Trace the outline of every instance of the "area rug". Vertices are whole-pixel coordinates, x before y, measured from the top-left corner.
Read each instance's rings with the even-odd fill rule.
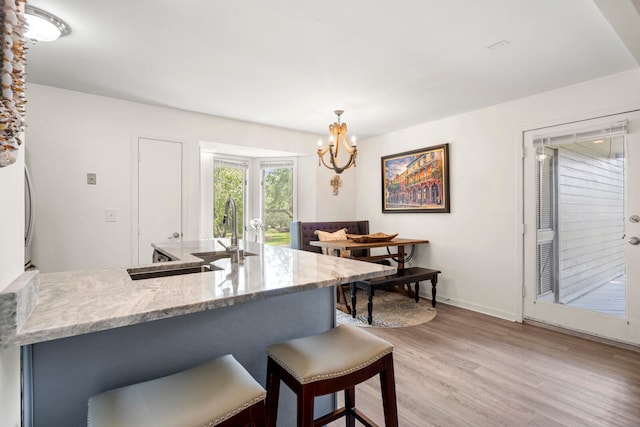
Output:
[[[360,291],[357,295],[356,318],[340,310],[336,310],[336,316],[337,324],[348,324],[366,327],[395,328],[413,326],[428,322],[435,318],[437,313],[436,309],[431,306],[431,301],[423,299],[416,303],[414,299],[398,293],[379,290],[375,294],[373,300],[373,324],[369,325],[367,321],[367,297],[365,293]]]

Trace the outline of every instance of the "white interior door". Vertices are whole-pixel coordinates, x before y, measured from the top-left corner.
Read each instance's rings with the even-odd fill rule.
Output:
[[[633,238],[640,236],[640,111],[598,119],[525,132],[524,187],[525,246],[524,255],[525,288],[523,306],[524,318],[629,343],[640,344],[640,247]]]
[[[152,243],[175,241],[182,239],[182,143],[178,142],[143,138],[138,138],[138,264],[152,263]]]

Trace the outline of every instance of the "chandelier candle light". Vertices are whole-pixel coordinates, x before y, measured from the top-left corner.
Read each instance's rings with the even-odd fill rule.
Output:
[[[321,163],[326,167],[335,171],[338,175],[350,167],[356,165],[357,149],[355,136],[351,138],[351,146],[348,144],[346,139],[347,127],[346,123],[341,123],[340,117],[345,112],[342,110],[334,110],[338,120],[329,126],[330,138],[328,146],[324,148],[322,146],[322,140],[318,141],[318,147],[317,152],[319,159],[319,167]],[[339,166],[338,163],[339,148],[341,144],[349,156],[348,160],[344,166]],[[324,157],[327,152],[330,154],[329,164],[326,162]]]

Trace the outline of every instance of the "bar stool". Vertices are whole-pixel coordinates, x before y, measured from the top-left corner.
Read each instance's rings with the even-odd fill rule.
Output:
[[[88,427],[129,427],[152,426],[156,427],[213,426],[226,427],[251,425],[258,427],[265,427],[265,390],[261,387],[232,355],[226,355],[190,369],[168,376],[108,391],[90,398],[88,404]]]
[[[355,386],[376,375],[380,376],[385,423],[389,427],[397,427],[398,423],[393,362],[393,345],[388,342],[354,326],[343,325],[318,335],[296,339],[272,345],[267,348],[268,359],[267,370],[267,427],[276,427],[280,379],[297,395],[297,423],[298,427],[323,426],[345,415],[347,426],[355,426],[356,419],[368,426],[377,426],[371,420],[355,407]],[[314,420],[314,397],[338,392],[343,390],[345,394],[345,406]]]

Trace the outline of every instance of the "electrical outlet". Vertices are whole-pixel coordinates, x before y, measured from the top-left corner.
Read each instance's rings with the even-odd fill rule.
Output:
[[[95,173],[87,173],[87,184],[92,185],[96,185],[97,183],[97,177]]]
[[[107,209],[106,212],[106,222],[117,222],[117,211],[114,209]]]

